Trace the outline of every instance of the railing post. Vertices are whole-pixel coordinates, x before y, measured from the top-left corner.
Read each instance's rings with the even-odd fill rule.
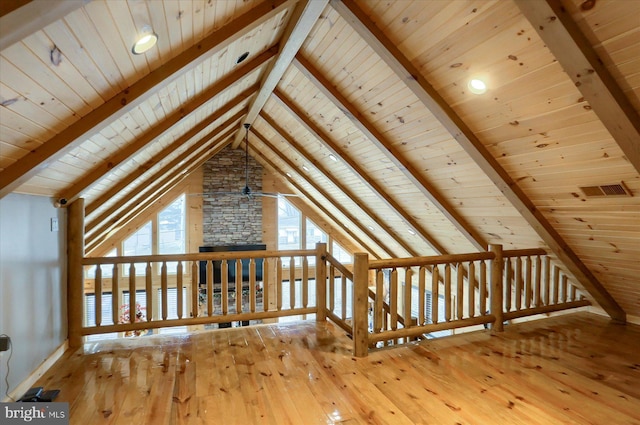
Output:
[[[316,274],[315,278],[316,288],[316,322],[325,322],[327,317],[326,310],[326,261],[324,257],[327,251],[327,247],[326,243],[316,243],[316,259],[315,264]]]
[[[492,326],[492,329],[499,332],[503,331],[503,268],[502,245],[497,245],[491,244],[488,249],[495,254],[495,258],[491,261],[491,309],[490,313],[495,316],[495,321]]]
[[[69,347],[76,348],[82,346],[82,336],[81,332],[82,328],[83,312],[83,267],[82,262],[84,255],[85,248],[84,244],[85,212],[84,198],[79,198],[69,205],[67,211],[67,228],[68,236],[67,243],[68,247],[67,266],[67,309],[68,333]]]
[[[353,331],[354,353],[355,357],[365,357],[368,353],[368,288],[369,266],[368,254],[364,253],[354,253],[353,293],[353,305],[352,309],[353,319],[352,325]]]

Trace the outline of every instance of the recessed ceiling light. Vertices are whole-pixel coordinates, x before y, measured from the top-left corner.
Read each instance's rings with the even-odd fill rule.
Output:
[[[369,225],[369,226],[366,227],[371,231],[374,231],[374,228],[373,227]]]
[[[292,178],[292,175],[288,172],[286,172],[286,176],[290,178]]]
[[[408,232],[412,235],[416,235],[416,232],[414,230],[410,229],[408,229]]]
[[[329,154],[329,157],[332,161],[337,162],[338,160],[336,156],[332,154]]]
[[[245,52],[237,58],[236,63],[236,64],[240,64],[242,62],[249,56],[249,52]]]
[[[309,171],[308,166],[307,168],[304,164],[302,167],[303,170],[307,172]]]
[[[158,36],[154,33],[150,27],[145,27],[141,36],[135,43],[132,48],[132,53],[138,55],[143,54],[154,46],[158,40]]]
[[[475,94],[482,94],[486,92],[487,88],[485,82],[479,79],[471,79],[468,84],[468,87],[471,92]]]

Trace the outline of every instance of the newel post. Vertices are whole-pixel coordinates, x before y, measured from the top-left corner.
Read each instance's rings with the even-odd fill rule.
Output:
[[[327,251],[327,243],[316,243],[316,262],[315,260],[316,275],[315,279],[316,285],[316,322],[322,322],[326,321],[326,304],[327,306],[326,298],[327,294],[326,285],[326,275],[327,277],[325,255]]]
[[[69,346],[73,348],[81,347],[82,343],[83,297],[83,267],[82,262],[84,255],[85,248],[84,244],[85,212],[84,198],[79,198],[70,204],[67,209],[67,304],[68,336]]]
[[[489,250],[495,254],[495,258],[491,261],[491,302],[490,300],[491,308],[490,313],[495,316],[495,321],[491,328],[496,331],[500,332],[503,331],[503,268],[502,245],[494,245],[489,245]]]
[[[368,353],[368,285],[369,271],[369,258],[367,253],[354,253],[353,292],[353,305],[352,309],[353,315],[353,320],[352,324],[353,330],[354,355],[357,357],[365,357]]]

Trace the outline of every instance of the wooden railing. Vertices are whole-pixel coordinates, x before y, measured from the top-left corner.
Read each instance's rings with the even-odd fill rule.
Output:
[[[365,356],[370,348],[379,343],[385,344],[403,342],[438,331],[481,325],[489,325],[498,332],[502,330],[504,321],[521,317],[591,305],[568,280],[568,276],[557,266],[553,264],[543,249],[503,251],[499,245],[492,245],[489,252],[370,261],[365,254],[356,254],[354,268],[354,293],[353,320],[354,352],[356,356]],[[428,291],[432,301],[431,310],[427,311],[426,300]],[[438,299],[444,298],[443,312],[438,307]],[[412,308],[417,304],[417,313],[413,315]],[[418,300],[413,299],[415,293]]]
[[[319,244],[316,250],[260,251],[117,257],[83,258],[82,263],[85,269],[84,294],[93,296],[95,311],[89,322],[85,319],[80,331],[81,335],[117,332],[131,332],[166,327],[217,323],[242,322],[287,316],[314,314],[319,310],[314,300],[319,299],[316,290],[323,290],[324,285],[314,283],[325,282],[324,267],[308,266],[324,262],[323,257],[326,253],[326,244]],[[111,317],[103,321],[102,306],[106,293],[110,293]],[[243,261],[249,269],[248,279],[243,280]],[[229,268],[234,269],[235,279],[229,279]],[[205,272],[203,281],[199,281],[201,265]],[[141,299],[147,300],[145,305],[137,308]],[[169,291],[174,291],[175,295],[170,303]],[[256,271],[262,261],[262,274]],[[125,293],[129,300],[124,303]],[[81,310],[87,306],[83,303]]]
[[[80,262],[84,270],[84,295],[93,297],[94,313],[89,316],[80,297],[72,297],[75,311],[82,311],[83,326],[76,325],[78,336],[115,332],[130,332],[175,326],[238,322],[315,314],[318,321],[330,319],[352,336],[355,356],[366,356],[370,348],[422,338],[433,332],[483,325],[500,332],[504,322],[516,318],[589,305],[564,272],[541,249],[504,251],[496,244],[486,252],[370,261],[367,254],[355,253],[353,271],[328,253],[324,243],[312,250],[258,251],[148,256],[82,258]],[[102,306],[109,293],[111,315],[103,321]],[[139,300],[145,299],[144,311],[137,315]],[[235,279],[228,279],[228,270],[233,268]],[[243,263],[248,272],[248,278],[243,279]]]

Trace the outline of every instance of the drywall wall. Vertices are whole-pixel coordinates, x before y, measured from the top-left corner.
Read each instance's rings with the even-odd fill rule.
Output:
[[[0,334],[5,333],[11,337],[13,351],[10,362],[9,394],[65,341],[67,336],[66,307],[66,210],[54,208],[49,198],[15,194],[11,194],[0,200]],[[0,400],[5,398],[6,386],[4,380],[7,369],[8,352],[4,352],[0,358]],[[58,220],[58,231],[52,231],[51,218]]]

